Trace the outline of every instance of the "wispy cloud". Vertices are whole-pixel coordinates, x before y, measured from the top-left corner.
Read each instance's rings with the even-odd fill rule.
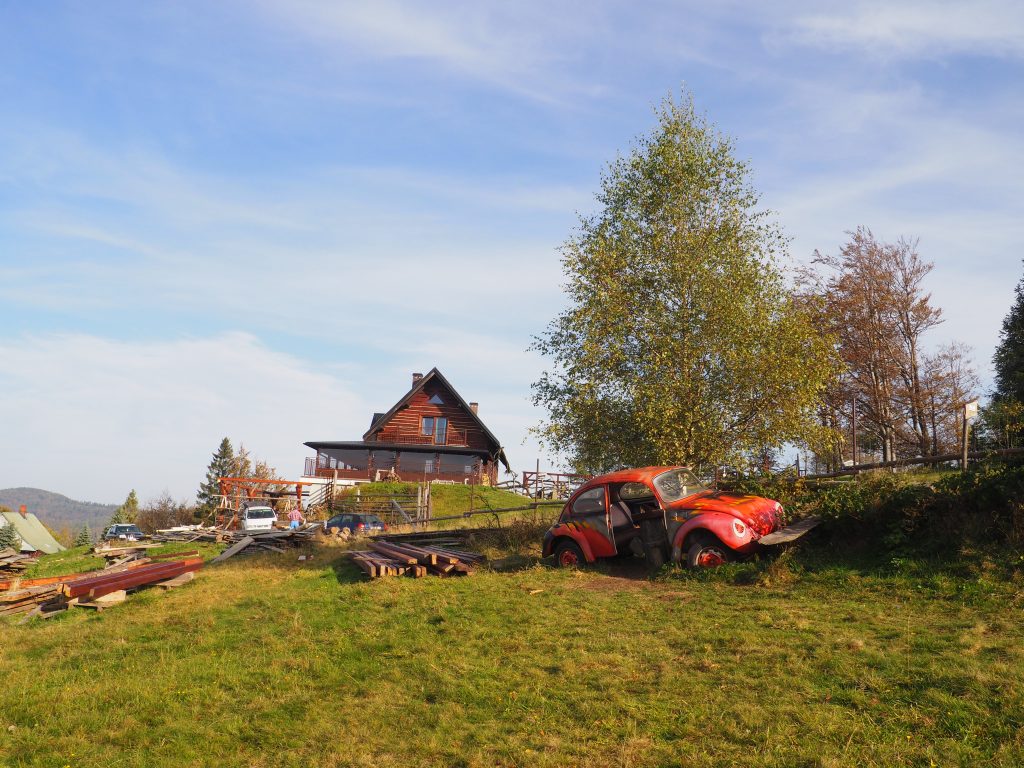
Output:
[[[423,5],[397,0],[381,0],[371,3],[318,0],[264,0],[262,7],[283,23],[326,46],[343,45],[373,59],[401,59],[427,62],[449,73],[536,99],[553,100],[559,91],[581,87],[559,69],[568,59],[567,38],[573,39],[600,30],[601,6],[559,8],[550,4],[519,3],[510,5],[469,2]]]
[[[873,54],[898,57],[931,57],[954,53],[971,53],[985,56],[1024,57],[1024,6],[1014,0],[977,0],[973,2],[936,2],[932,0],[913,0],[895,3],[873,1],[844,4],[840,9],[797,14],[788,36],[798,42],[826,49],[863,50]]]

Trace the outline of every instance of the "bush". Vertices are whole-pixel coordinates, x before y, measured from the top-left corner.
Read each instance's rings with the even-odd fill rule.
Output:
[[[914,475],[876,471],[836,481],[809,482],[786,477],[745,478],[730,482],[729,490],[775,498],[783,504],[789,518],[817,515],[824,521],[811,538],[833,548],[870,547],[891,555],[954,553],[968,546],[988,549],[1024,545],[1024,466],[1003,463],[979,464],[965,472],[946,475],[932,485],[916,482]]]

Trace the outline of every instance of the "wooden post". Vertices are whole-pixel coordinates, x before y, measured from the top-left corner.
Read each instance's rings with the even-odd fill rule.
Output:
[[[966,471],[968,458],[968,442],[969,424],[965,411],[962,417],[962,424],[961,435],[962,439],[961,454],[961,471]]]
[[[856,469],[858,462],[858,443],[857,420],[857,402],[855,397],[852,403],[852,468]]]

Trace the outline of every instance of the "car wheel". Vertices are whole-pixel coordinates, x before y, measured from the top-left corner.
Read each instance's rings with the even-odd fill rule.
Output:
[[[689,547],[687,553],[687,567],[692,568],[705,568],[716,567],[732,560],[732,552],[717,539],[709,537],[701,537],[694,540]]]
[[[573,540],[563,540],[555,549],[554,554],[555,564],[560,567],[580,567],[586,563],[585,557],[580,547]]]

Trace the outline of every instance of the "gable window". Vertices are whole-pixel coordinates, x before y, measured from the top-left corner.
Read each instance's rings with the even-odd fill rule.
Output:
[[[443,417],[438,417],[434,420],[436,421],[435,436],[435,444],[443,445],[446,443],[447,431],[447,425],[448,419]]]
[[[434,394],[429,398],[428,402],[432,404],[438,405],[442,405],[445,403],[438,394]]]
[[[421,423],[421,435],[430,436],[434,434],[435,422],[435,417],[423,417]]]

